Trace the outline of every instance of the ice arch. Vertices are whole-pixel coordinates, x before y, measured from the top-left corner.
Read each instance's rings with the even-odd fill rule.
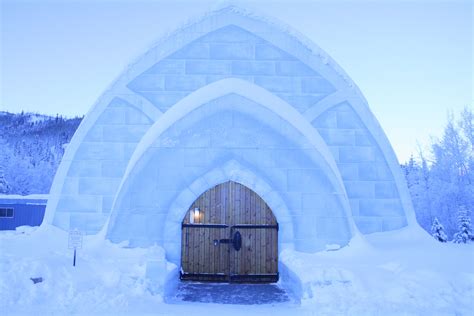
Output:
[[[354,227],[342,181],[331,154],[319,135],[297,111],[284,101],[262,88],[239,79],[225,79],[202,88],[186,97],[167,112],[151,127],[138,146],[130,162],[118,193],[108,231],[108,237],[117,242],[128,240],[136,245],[145,246],[153,243],[164,244],[171,259],[176,260],[181,221],[188,208],[199,195],[214,185],[229,180],[240,182],[260,194],[273,210],[282,228],[282,243],[302,251],[314,251],[322,248],[329,242],[345,245],[354,233]],[[137,232],[148,231],[143,226],[151,223],[158,225],[153,230],[165,235],[138,236]],[[135,223],[137,230],[130,230],[130,220],[134,215],[139,218]],[[145,213],[161,214],[160,220],[155,221]],[[151,182],[143,184],[145,173]]]
[[[234,6],[229,6],[206,15],[185,25],[157,43],[127,69],[102,95],[86,116],[68,147],[54,180],[44,220],[64,229],[78,228],[90,234],[98,232],[110,216],[114,201],[118,201],[118,193],[126,178],[126,170],[133,165],[132,155],[142,152],[136,145],[145,143],[144,136],[161,117],[191,94],[222,79],[237,78],[267,91],[266,97],[280,99],[295,110],[289,115],[298,117],[292,124],[286,122],[292,131],[300,133],[298,126],[304,126],[303,138],[319,151],[314,158],[327,171],[331,171],[330,183],[336,188],[344,209],[351,214],[349,222],[354,220],[359,230],[364,233],[397,229],[415,223],[411,201],[394,153],[382,129],[373,115],[359,89],[330,57],[316,45],[297,32],[277,21]],[[248,162],[237,160],[244,167]],[[302,199],[298,209],[303,210]]]

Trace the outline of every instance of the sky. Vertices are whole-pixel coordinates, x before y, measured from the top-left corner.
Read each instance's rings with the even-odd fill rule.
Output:
[[[401,163],[408,160],[411,154],[417,154],[419,146],[426,151],[432,137],[441,137],[450,110],[457,115],[465,106],[473,107],[473,50],[473,2],[469,0],[409,0],[351,1],[247,1],[234,2],[243,7],[252,9],[282,21],[306,36],[330,55],[346,72],[361,90],[388,137]],[[158,39],[187,21],[229,1],[204,0],[198,1],[132,0],[1,0],[0,111],[19,112],[23,111],[66,116],[84,115],[106,89],[130,63],[142,54]]]

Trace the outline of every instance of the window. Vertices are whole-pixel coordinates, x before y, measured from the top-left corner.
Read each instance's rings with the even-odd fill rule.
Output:
[[[13,218],[14,216],[14,209],[12,208],[0,208],[0,218]]]

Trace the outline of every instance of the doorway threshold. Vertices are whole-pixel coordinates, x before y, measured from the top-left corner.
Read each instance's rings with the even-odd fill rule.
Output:
[[[231,304],[242,305],[258,305],[271,304],[296,303],[290,294],[283,288],[277,284],[253,284],[231,283],[206,283],[186,281],[187,282],[179,282],[174,292],[166,298],[166,302],[174,304],[190,302],[189,303]]]

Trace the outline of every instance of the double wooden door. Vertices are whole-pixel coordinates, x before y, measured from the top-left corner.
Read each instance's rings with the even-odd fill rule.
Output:
[[[276,282],[278,278],[278,225],[270,208],[256,193],[243,185],[232,181],[228,181],[211,188],[200,196],[191,206],[182,222],[181,279],[186,280],[232,282]]]

